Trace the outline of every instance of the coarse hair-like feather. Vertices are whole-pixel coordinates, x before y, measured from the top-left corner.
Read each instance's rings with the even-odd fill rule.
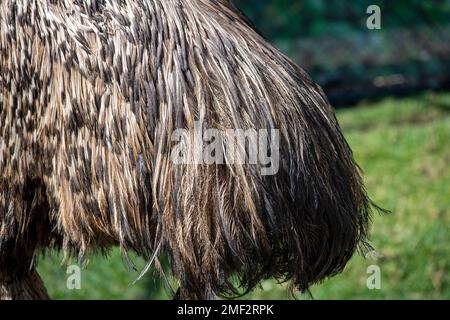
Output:
[[[44,248],[62,248],[66,253],[82,257],[118,244],[124,252],[133,251],[157,263],[160,253],[168,252],[172,272],[180,285],[178,298],[200,299],[221,296],[231,297],[252,289],[263,279],[275,277],[304,292],[313,284],[341,272],[356,249],[367,244],[370,207],[359,170],[325,95],[304,71],[261,37],[229,0],[123,0],[57,1],[1,0],[0,7],[0,282],[5,296],[14,296],[5,284],[13,269],[17,280],[27,276],[35,251]],[[279,173],[262,177],[259,166],[230,164],[212,165],[173,164],[170,156],[174,146],[171,137],[176,129],[183,128],[192,134],[196,120],[214,129],[276,129],[280,131]]]

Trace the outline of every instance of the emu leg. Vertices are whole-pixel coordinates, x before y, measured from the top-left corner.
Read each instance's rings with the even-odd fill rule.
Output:
[[[212,291],[207,289],[203,289],[199,290],[199,288],[191,287],[188,289],[182,286],[180,287],[179,287],[172,299],[176,301],[181,300],[215,300],[218,298],[217,297]]]
[[[0,300],[37,300],[48,299],[48,295],[42,280],[37,272],[32,258],[34,250],[30,250],[24,247],[12,246],[12,250],[0,252]]]
[[[14,274],[6,274],[0,273],[0,300],[41,300],[48,299],[47,293],[43,283],[37,272],[34,267],[33,269],[26,273],[21,275]]]
[[[16,189],[22,191],[14,193],[11,186],[3,184],[0,176],[0,194],[3,193],[3,204],[0,197],[0,300],[13,299],[21,300],[40,299],[49,299],[43,283],[37,271],[34,257],[39,248],[46,248],[51,238],[51,227],[48,216],[49,206],[44,195],[45,191],[38,180],[28,180],[22,185],[16,186]],[[14,207],[14,212],[6,213]]]

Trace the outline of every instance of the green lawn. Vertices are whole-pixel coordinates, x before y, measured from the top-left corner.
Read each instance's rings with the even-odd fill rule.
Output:
[[[380,102],[362,104],[356,108],[339,111],[338,117],[357,160],[363,169],[368,192],[377,204],[393,212],[389,215],[374,215],[371,242],[378,252],[378,257],[363,258],[355,254],[343,273],[310,289],[314,299],[450,299],[450,94],[427,93],[416,97],[401,99],[387,99]],[[40,258],[39,271],[47,286],[50,296],[55,299],[151,299],[168,297],[160,282],[149,275],[132,285],[139,273],[127,268],[118,250],[114,250],[107,259],[94,256],[82,272],[81,290],[67,290],[66,285],[66,268],[61,262],[61,256],[45,257]],[[286,285],[279,285],[274,281],[265,281],[261,287],[245,297],[255,299],[288,299]],[[372,265],[380,266],[381,273],[381,290],[369,290],[366,285],[367,268]],[[143,267],[143,260],[133,257],[139,267]]]

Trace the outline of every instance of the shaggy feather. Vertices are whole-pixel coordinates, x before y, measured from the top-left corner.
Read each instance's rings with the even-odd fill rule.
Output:
[[[95,250],[118,245],[125,251],[134,251],[147,258],[167,251],[173,274],[180,282],[179,297],[196,299],[216,296],[234,296],[251,289],[263,279],[275,277],[303,291],[313,284],[342,271],[358,245],[367,245],[370,205],[359,171],[324,93],[305,72],[261,37],[228,0],[88,0],[2,0],[0,5],[0,269],[14,268],[12,257],[24,254],[30,257],[38,248],[61,247],[68,253],[83,257]],[[276,129],[280,131],[280,161],[278,175],[262,176],[258,165],[175,165],[170,158],[174,145],[171,139],[173,131],[182,127],[193,135],[196,120],[214,129]],[[234,274],[239,278],[238,286],[231,279]],[[43,221],[37,232],[36,221]]]

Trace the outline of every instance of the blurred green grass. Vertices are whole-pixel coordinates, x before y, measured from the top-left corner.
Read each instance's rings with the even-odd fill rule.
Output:
[[[363,169],[368,193],[377,204],[393,212],[389,215],[374,215],[371,240],[380,257],[363,259],[359,254],[353,257],[343,273],[310,289],[314,299],[450,299],[450,93],[427,93],[415,97],[400,99],[388,99],[377,102],[363,103],[356,108],[337,111],[338,118],[358,162]],[[169,297],[158,278],[148,275],[133,285],[139,272],[128,269],[119,252],[116,248],[109,255],[108,259],[94,255],[82,272],[82,286],[80,290],[68,290],[66,286],[67,273],[61,255],[48,255],[40,259],[39,270],[52,299],[165,299]],[[287,284],[279,285],[274,280],[266,280],[245,299],[288,299]],[[370,290],[366,287],[367,269],[371,265],[378,265],[381,270],[381,290]],[[132,257],[138,268],[144,267],[144,261],[137,257]],[[300,299],[310,298],[304,295]]]

